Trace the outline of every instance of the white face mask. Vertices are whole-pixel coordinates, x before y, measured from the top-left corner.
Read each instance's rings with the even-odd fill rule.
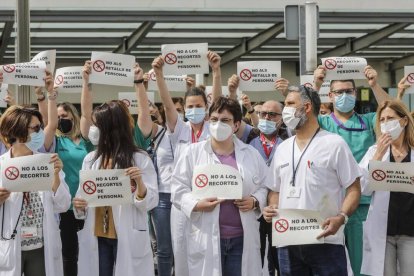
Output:
[[[404,129],[405,128],[400,125],[399,119],[396,119],[394,120],[383,123],[382,122],[380,126],[381,128],[381,132],[384,133],[389,133],[392,139],[392,140],[396,140]]]
[[[282,117],[283,121],[288,128],[293,130],[296,129],[297,126],[301,119],[300,117],[296,117],[295,114],[297,109],[293,107],[284,107],[283,111],[282,112]]]
[[[210,134],[214,139],[221,142],[222,141],[224,141],[230,137],[233,133],[233,129],[227,124],[226,124],[219,121],[218,122],[212,123],[209,124],[209,128]]]
[[[90,141],[94,146],[98,145],[100,136],[100,132],[99,127],[98,129],[95,125],[91,125],[89,130],[88,137]]]

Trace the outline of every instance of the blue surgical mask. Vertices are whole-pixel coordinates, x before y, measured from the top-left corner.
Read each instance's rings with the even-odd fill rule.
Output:
[[[352,95],[345,93],[344,93],[340,96],[335,96],[335,106],[340,112],[347,113],[353,110],[355,106],[356,101],[356,97]]]
[[[30,141],[26,142],[25,145],[33,152],[37,151],[44,145],[45,137],[43,130],[44,129],[40,129],[38,132],[34,132],[30,134]]]
[[[198,124],[202,122],[205,118],[206,114],[205,108],[189,108],[185,110],[185,116],[190,122],[194,124]]]
[[[276,122],[264,119],[259,119],[258,128],[263,134],[269,135],[273,133],[277,130],[276,123]]]

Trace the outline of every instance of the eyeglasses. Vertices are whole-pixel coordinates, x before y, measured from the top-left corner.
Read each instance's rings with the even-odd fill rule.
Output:
[[[344,93],[349,94],[353,94],[355,92],[355,88],[350,88],[352,89],[345,89],[330,91],[333,93],[337,96],[340,96],[344,94]]]
[[[39,125],[32,126],[28,126],[28,129],[30,129],[37,133],[41,130],[39,129],[43,129],[43,124],[37,124]]]
[[[234,119],[226,118],[219,119],[215,117],[211,117],[210,120],[211,123],[217,123],[219,121],[226,124],[228,124]]]
[[[261,118],[265,118],[267,116],[270,118],[275,118],[277,116],[281,116],[282,114],[276,112],[272,112],[260,111],[262,112],[258,112],[258,114]]]

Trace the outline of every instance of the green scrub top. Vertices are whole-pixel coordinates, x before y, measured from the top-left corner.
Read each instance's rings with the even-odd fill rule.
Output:
[[[349,147],[354,157],[358,163],[360,162],[370,146],[374,145],[376,141],[376,136],[374,131],[375,127],[376,117],[376,113],[372,113],[360,114],[355,113],[342,125],[347,128],[360,129],[362,128],[362,126],[359,118],[361,118],[366,125],[366,129],[362,131],[352,131],[341,128],[332,118],[331,116],[318,116],[318,120],[320,127],[330,132],[335,133],[339,135],[345,140]],[[360,204],[370,204],[370,197],[366,196],[361,196]]]

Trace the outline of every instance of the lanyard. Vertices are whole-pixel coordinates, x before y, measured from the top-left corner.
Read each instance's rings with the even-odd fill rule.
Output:
[[[293,174],[291,182],[291,184],[294,188],[295,185],[295,182],[297,170],[300,164],[302,158],[305,153],[313,140],[319,131],[320,129],[318,126],[318,128],[305,148],[300,157],[297,165],[295,169],[295,161],[294,163],[295,155],[295,147],[296,135],[293,141],[292,152],[292,170]]]
[[[357,117],[361,125],[361,128],[348,128],[344,126],[342,122],[339,121],[336,117],[333,112],[330,115],[330,116],[339,127],[345,130],[350,131],[357,131],[357,132],[366,130],[367,128],[366,124],[365,123],[362,119],[358,114],[354,113]]]
[[[204,126],[204,124],[203,124],[201,129],[198,131],[196,135],[195,135],[193,130],[192,129],[191,127],[192,140],[192,143],[196,143],[198,142],[200,137],[202,134]]]
[[[269,158],[275,144],[277,136],[276,136],[270,141],[270,145],[268,148],[267,146],[265,137],[262,132],[260,135],[260,141],[261,139],[263,149],[267,158]]]

